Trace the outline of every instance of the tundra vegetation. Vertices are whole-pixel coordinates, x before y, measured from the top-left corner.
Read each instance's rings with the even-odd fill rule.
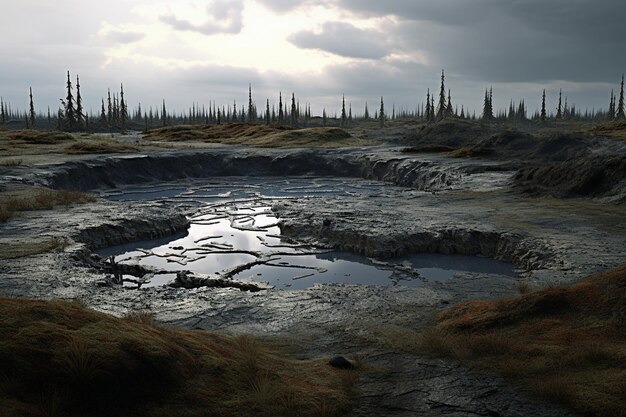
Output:
[[[64,301],[41,301],[0,298],[0,414],[4,416],[56,416],[60,415],[121,416],[292,416],[335,416],[348,409],[354,372],[338,370],[327,365],[325,360],[293,360],[283,349],[246,336],[226,336],[199,330],[184,330],[156,325],[150,313],[136,313],[120,318],[89,310],[78,302]]]

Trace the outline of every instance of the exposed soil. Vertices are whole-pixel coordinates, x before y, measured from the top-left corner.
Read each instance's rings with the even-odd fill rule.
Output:
[[[348,250],[380,258],[416,251],[474,254],[513,261],[522,279],[486,274],[459,274],[448,282],[431,282],[416,288],[337,285],[320,285],[304,291],[242,291],[237,288],[178,288],[162,287],[133,290],[112,286],[93,265],[92,250],[114,244],[159,237],[186,230],[191,207],[161,203],[98,201],[40,212],[26,211],[0,225],[0,245],[35,244],[39,241],[61,239],[65,244],[56,252],[34,252],[30,256],[7,259],[0,264],[0,294],[14,297],[79,298],[91,307],[120,316],[129,312],[152,310],[162,323],[234,334],[250,334],[294,342],[301,358],[327,358],[340,354],[361,359],[366,365],[358,374],[353,415],[410,416],[417,414],[439,416],[565,416],[573,413],[532,397],[495,375],[464,367],[454,360],[431,359],[395,348],[407,332],[419,331],[430,323],[434,314],[458,302],[515,295],[520,283],[536,289],[579,281],[584,276],[626,263],[624,251],[626,236],[624,205],[610,203],[623,201],[623,162],[615,151],[621,144],[580,136],[568,145],[568,136],[540,139],[533,133],[490,132],[487,138],[479,125],[464,122],[451,124],[454,134],[446,133],[446,123],[427,127],[429,135],[406,137],[411,146],[444,146],[483,154],[481,158],[454,158],[445,153],[406,153],[403,147],[383,146],[369,149],[317,150],[226,148],[164,152],[112,157],[66,157],[58,164],[4,166],[0,187],[12,189],[17,185],[32,184],[83,191],[148,182],[229,175],[324,175],[383,180],[408,188],[370,200],[356,195],[323,201],[305,198],[276,204],[274,211],[280,216],[282,233],[302,242]],[[530,189],[521,189],[517,177],[537,166],[522,167],[525,158],[544,164],[563,164],[563,171],[553,177],[578,175],[576,159],[598,157],[587,168],[618,158],[612,175],[583,188],[546,180],[553,174],[527,174]],[[545,198],[545,194],[594,197],[600,201],[575,198],[568,200]],[[538,192],[531,187],[539,182],[537,175],[549,182]],[[531,192],[543,197],[528,197]]]

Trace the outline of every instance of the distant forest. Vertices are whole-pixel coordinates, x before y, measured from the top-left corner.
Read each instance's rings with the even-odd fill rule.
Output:
[[[259,109],[253,99],[252,86],[248,87],[248,104],[239,106],[235,101],[228,105],[218,105],[214,102],[207,105],[192,104],[186,112],[172,112],[168,110],[165,99],[156,107],[145,108],[140,105],[130,110],[121,84],[118,92],[113,92],[109,89],[101,101],[101,108],[98,114],[88,113],[84,110],[79,75],[74,86],[68,70],[65,98],[61,99],[58,109],[47,109],[47,114],[36,111],[32,88],[29,89],[29,106],[27,111],[20,110],[0,98],[0,128],[20,128],[50,130],[108,132],[131,130],[147,130],[168,125],[242,123],[277,125],[288,125],[296,127],[319,126],[335,126],[346,127],[355,122],[371,121],[383,128],[387,121],[403,119],[432,123],[451,118],[475,120],[492,123],[534,123],[543,124],[553,121],[568,120],[586,122],[599,122],[626,119],[624,97],[624,74],[618,94],[611,90],[607,108],[582,111],[559,92],[557,108],[546,109],[546,90],[539,99],[541,103],[540,110],[529,116],[524,100],[517,102],[511,100],[508,109],[493,109],[493,88],[485,89],[482,114],[467,113],[464,106],[453,103],[451,90],[446,88],[444,71],[442,71],[438,98],[436,103],[434,93],[427,89],[425,102],[413,109],[386,109],[383,96],[372,114],[366,101],[362,111],[353,111],[351,102],[346,109],[345,95],[341,100],[341,112],[330,114],[324,108],[321,115],[312,116],[310,104],[301,105],[294,92],[284,100],[281,91],[278,95],[278,103],[270,103],[269,97]]]

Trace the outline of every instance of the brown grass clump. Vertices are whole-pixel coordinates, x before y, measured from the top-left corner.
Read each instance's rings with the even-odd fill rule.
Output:
[[[590,129],[593,134],[611,137],[626,140],[626,121],[621,120],[619,121],[615,121],[603,123],[594,126]]]
[[[35,301],[0,298],[0,403],[7,416],[142,416],[159,417],[186,416],[333,416],[346,411],[349,406],[349,397],[345,382],[354,372],[334,370],[323,361],[305,361],[291,359],[246,336],[234,337],[215,334],[203,331],[166,328],[131,318],[121,319],[88,310],[76,303],[57,301]]]
[[[626,265],[601,274],[591,276],[572,286],[537,291],[519,297],[489,302],[473,301],[460,304],[442,313],[436,325],[419,335],[414,347],[422,353],[452,357],[470,362],[522,382],[538,395],[563,404],[585,415],[598,416],[624,416],[626,407]]]
[[[362,146],[371,145],[371,142],[354,138],[345,130],[337,128],[318,128],[296,129],[290,127],[242,124],[224,124],[220,125],[191,125],[166,127],[152,130],[144,135],[145,140],[173,142],[194,142],[215,143],[231,145],[243,145],[272,148],[315,147],[331,147]]]
[[[65,190],[55,190],[44,188],[27,187],[27,188],[0,194],[0,222],[6,221],[14,216],[16,212],[36,210],[46,210],[51,209],[57,206],[63,206],[67,207],[73,204],[82,204],[95,201],[95,197],[84,193]]]
[[[61,142],[74,140],[74,137],[70,134],[65,132],[55,131],[22,130],[13,130],[11,131],[5,131],[0,134],[0,139],[5,138],[12,142],[31,144],[53,144]]]
[[[84,140],[77,142],[67,146],[63,149],[64,153],[71,154],[93,154],[116,153],[136,152],[140,149],[136,147],[115,141],[103,139],[93,140],[88,141]]]
[[[54,237],[33,241],[15,241],[8,245],[3,245],[0,249],[0,259],[10,259],[36,255],[46,253],[57,251],[61,251],[66,248],[69,244],[68,240],[62,238]]]

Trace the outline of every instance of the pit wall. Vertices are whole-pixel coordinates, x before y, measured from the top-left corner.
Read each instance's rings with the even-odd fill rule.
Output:
[[[105,187],[163,181],[173,181],[188,178],[204,178],[230,176],[299,176],[304,175],[319,176],[349,177],[385,181],[398,185],[423,190],[437,190],[448,186],[461,175],[456,168],[431,161],[406,158],[384,158],[374,154],[299,150],[283,152],[261,152],[205,151],[201,153],[181,153],[123,157],[110,157],[72,162],[57,166],[50,172],[42,172],[30,180],[56,189],[67,189],[85,191]]]
[[[316,241],[339,250],[352,252],[379,259],[385,259],[397,257],[411,253],[432,253],[474,255],[512,262],[519,270],[528,271],[547,268],[554,260],[554,255],[545,249],[541,249],[536,245],[513,233],[502,233],[472,229],[460,229],[424,230],[419,232],[381,236],[368,235],[352,231],[335,229],[332,222],[312,223],[302,225],[292,220],[281,223],[281,231],[284,235],[301,240]]]

